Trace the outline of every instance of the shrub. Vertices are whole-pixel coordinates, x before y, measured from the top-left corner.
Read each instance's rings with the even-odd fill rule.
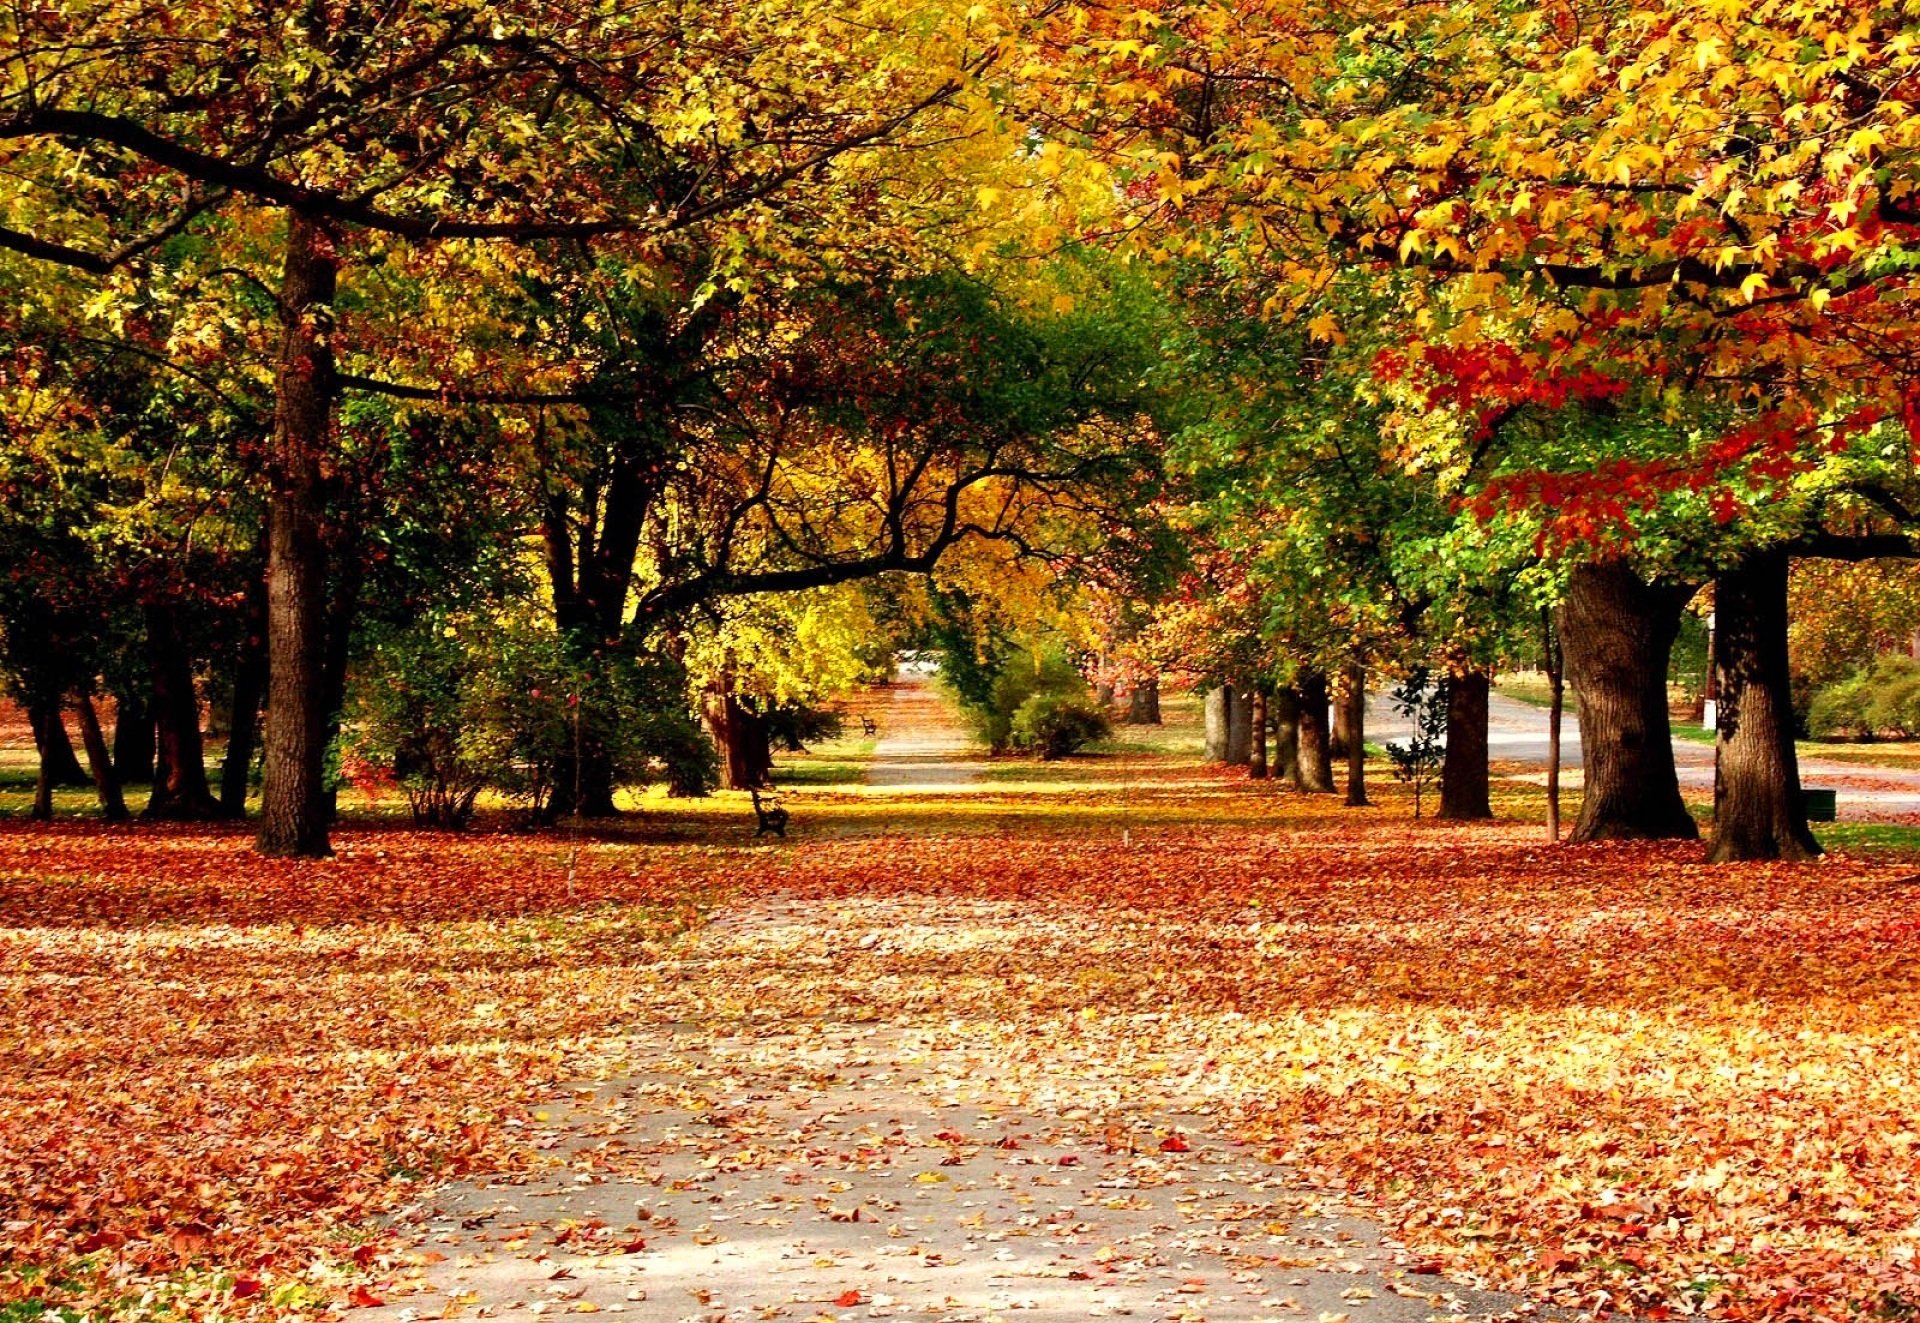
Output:
[[[356,669],[343,736],[343,762],[364,768],[388,767],[419,824],[450,828],[467,825],[480,793],[491,788],[523,802],[537,818],[545,814],[564,766],[578,749],[591,746],[610,758],[618,784],[641,784],[660,777],[682,793],[704,793],[715,782],[713,753],[687,706],[685,672],[662,658],[597,657],[590,666],[576,661],[557,634],[538,625],[477,616],[437,614],[383,635]]]
[[[1058,654],[1026,655],[1014,659],[994,673],[983,703],[962,697],[963,706],[978,737],[997,753],[1016,747],[1014,719],[1023,706],[1036,695],[1047,694],[1087,699],[1090,694],[1087,683],[1070,661]]]
[[[1827,738],[1849,734],[1869,739],[1885,733],[1908,738],[1920,732],[1920,661],[1900,654],[1880,657],[1870,669],[1815,691],[1809,705],[1808,726],[1813,736]]]
[[[1013,746],[1037,755],[1044,760],[1053,760],[1066,756],[1089,742],[1106,737],[1111,731],[1110,719],[1104,709],[1086,695],[1057,690],[1046,690],[1032,694],[1024,700],[1009,720],[1010,741]]]

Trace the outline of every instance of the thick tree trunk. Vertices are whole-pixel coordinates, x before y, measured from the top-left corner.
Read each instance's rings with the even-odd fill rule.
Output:
[[[1297,751],[1294,781],[1299,790],[1310,793],[1334,793],[1334,788],[1328,728],[1328,683],[1324,674],[1317,671],[1302,671],[1296,686],[1299,705]]]
[[[1222,763],[1227,761],[1230,743],[1231,711],[1233,696],[1231,686],[1221,685],[1207,690],[1204,699],[1204,756],[1208,762]]]
[[[36,702],[28,703],[27,710],[29,724],[35,743],[41,773],[54,787],[78,787],[90,784],[88,776],[80,764],[59,712],[57,702]]]
[[[1161,725],[1158,676],[1136,680],[1130,688],[1125,723],[1139,725]]]
[[[252,760],[257,744],[260,707],[267,679],[266,600],[263,583],[249,595],[246,617],[247,631],[234,676],[230,707],[229,736],[222,767],[219,801],[222,813],[237,819],[245,816]]]
[[[1270,767],[1271,778],[1298,781],[1300,705],[1295,691],[1289,687],[1277,690],[1268,702],[1274,729],[1274,747]]]
[[[1266,779],[1269,773],[1267,732],[1268,716],[1268,696],[1262,691],[1256,690],[1251,694],[1250,747],[1249,772],[1252,779]]]
[[[709,725],[720,756],[722,786],[736,791],[769,786],[772,761],[766,721],[761,715],[748,710],[733,693],[709,693],[706,707]]]
[[[81,729],[84,748],[103,817],[110,822],[124,821],[129,817],[120,782],[91,696],[83,693],[76,698],[75,706]]]
[[[1251,759],[1252,739],[1253,695],[1246,687],[1235,686],[1230,689],[1230,701],[1228,705],[1228,730],[1225,762],[1233,766],[1249,766]]]
[[[152,791],[142,817],[150,820],[203,821],[220,815],[207,781],[201,730],[201,714],[190,657],[180,628],[177,607],[170,603],[148,605],[144,612],[152,680],[152,699],[157,735],[157,757]]]
[[[268,565],[267,570],[269,671],[261,819],[256,848],[270,856],[324,857],[331,854],[324,772],[327,716],[323,668],[326,562],[322,528],[325,507],[323,461],[331,449],[335,399],[334,364],[328,340],[339,267],[332,240],[312,218],[290,214],[280,295],[282,326],[276,381],[277,410],[269,455]]]
[[[155,729],[150,707],[143,693],[117,693],[115,697],[115,715],[113,739],[113,754],[115,770],[122,785],[151,783],[156,753]]]
[[[1491,818],[1488,753],[1490,676],[1484,671],[1474,670],[1451,679],[1448,690],[1446,745],[1441,777],[1441,803],[1438,815],[1441,819],[1474,820]]]
[[[1365,787],[1365,713],[1366,689],[1364,668],[1356,664],[1348,667],[1345,675],[1342,708],[1346,714],[1346,754],[1348,765],[1346,803],[1348,807],[1368,806],[1369,802]]]
[[[1787,555],[1779,550],[1751,554],[1733,568],[1718,575],[1715,582],[1717,710],[1715,812],[1708,859],[1713,862],[1811,859],[1822,853],[1807,824],[1794,745],[1788,662]]]
[[[1585,786],[1581,811],[1569,839],[1578,842],[1612,839],[1697,839],[1698,829],[1679,793],[1665,687],[1670,651],[1691,586],[1649,585],[1623,562],[1582,565],[1573,572],[1560,620],[1568,676],[1578,694]]]

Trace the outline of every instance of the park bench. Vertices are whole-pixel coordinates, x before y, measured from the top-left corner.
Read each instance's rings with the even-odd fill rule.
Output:
[[[870,716],[862,714],[859,719],[861,724],[863,735],[870,737],[877,735],[877,724]]]
[[[784,839],[790,815],[788,810],[780,804],[777,793],[771,790],[764,792],[758,788],[753,788],[750,792],[757,823],[755,838],[770,832]]]

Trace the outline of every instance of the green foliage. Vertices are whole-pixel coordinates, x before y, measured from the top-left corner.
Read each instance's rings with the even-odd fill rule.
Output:
[[[1032,693],[1013,714],[1009,724],[1011,745],[1049,761],[1067,756],[1086,744],[1107,736],[1111,730],[1111,722],[1106,712],[1086,694],[1057,689],[1048,689]]]
[[[954,689],[977,736],[997,753],[1016,748],[1037,752],[1043,757],[1056,757],[1103,733],[1105,729],[1072,741],[1072,730],[1088,729],[1088,718],[1070,711],[1075,703],[1104,719],[1092,702],[1086,679],[1064,654],[1050,651],[1015,655],[990,677],[984,702],[972,699],[955,684]],[[1046,751],[1064,739],[1072,742],[1057,752]]]
[[[1415,818],[1421,817],[1424,791],[1438,773],[1444,759],[1444,743],[1449,702],[1449,684],[1446,677],[1431,681],[1424,669],[1416,669],[1392,691],[1391,698],[1397,711],[1412,722],[1412,730],[1406,743],[1389,742],[1385,747],[1393,766],[1396,779],[1412,785],[1415,795]]]
[[[536,817],[544,813],[561,777],[583,747],[605,751],[619,784],[642,784],[661,777],[685,793],[704,793],[714,782],[713,752],[686,706],[684,676],[674,664],[656,658],[598,658],[588,665],[572,656],[557,633],[532,624],[477,615],[436,613],[382,635],[354,676],[348,704],[343,763],[350,780],[369,785],[396,784],[405,795],[417,823],[455,829],[468,823],[481,792],[493,789],[523,802]]]
[[[1889,734],[1905,738],[1920,733],[1920,660],[1897,654],[1880,657],[1871,668],[1814,691],[1809,707],[1808,724],[1810,733],[1818,739],[1851,736],[1866,738]]]
[[[843,732],[844,720],[841,714],[830,709],[798,704],[784,704],[770,707],[764,714],[770,745],[792,752],[805,752],[809,743],[837,738]]]

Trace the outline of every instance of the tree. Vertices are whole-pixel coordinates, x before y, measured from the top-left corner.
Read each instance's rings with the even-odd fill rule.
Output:
[[[327,853],[322,757],[332,695],[322,682],[328,473],[337,452],[336,415],[343,389],[380,389],[341,360],[358,328],[338,315],[343,268],[378,265],[385,248],[564,242],[609,245],[642,262],[659,238],[744,213],[767,217],[792,186],[828,178],[840,157],[895,146],[948,106],[1002,50],[992,22],[919,15],[909,28],[879,5],[856,14],[735,7],[722,16],[651,10],[577,16],[534,3],[480,11],[408,3],[375,13],[316,5],[291,20],[278,6],[179,8],[102,0],[83,11],[32,9],[5,18],[18,76],[0,102],[0,143],[15,187],[0,214],[0,248],[101,277],[109,302],[135,303],[179,236],[240,234],[278,222],[282,260],[271,292],[282,331],[275,351],[273,433],[267,454],[269,694],[260,850],[273,855]],[[200,278],[219,279],[228,255],[210,250]],[[77,47],[69,33],[83,28],[97,40]]]

